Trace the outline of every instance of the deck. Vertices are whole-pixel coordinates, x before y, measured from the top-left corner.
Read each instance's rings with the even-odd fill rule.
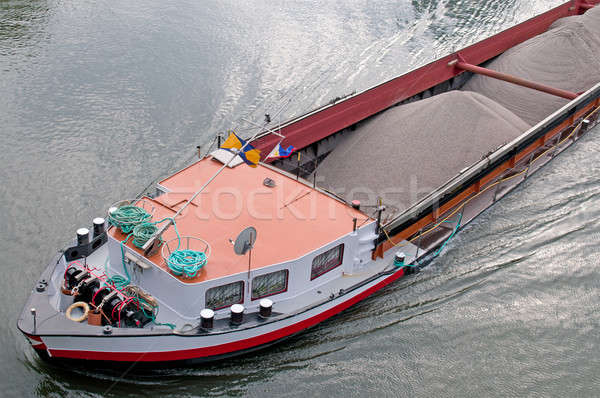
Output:
[[[192,279],[178,277],[183,283],[197,283],[248,271],[248,255],[239,256],[234,253],[232,242],[245,227],[252,226],[257,229],[257,240],[252,253],[251,270],[296,259],[353,231],[353,219],[357,218],[358,226],[370,218],[362,212],[307,185],[264,165],[252,168],[242,164],[233,168],[227,168],[175,219],[180,236],[191,236],[203,239],[210,244],[212,253],[205,267]],[[154,199],[145,198],[155,206],[153,221],[172,216],[223,164],[211,158],[205,158],[174,174],[159,183],[167,192]],[[147,258],[153,263],[165,270],[169,271],[159,251]],[[176,238],[175,230],[171,227],[162,235],[165,241]],[[115,238],[121,240],[126,237],[113,227],[109,233]],[[275,187],[268,187],[263,183],[268,178],[275,183]],[[128,247],[141,254],[141,250],[128,243]]]

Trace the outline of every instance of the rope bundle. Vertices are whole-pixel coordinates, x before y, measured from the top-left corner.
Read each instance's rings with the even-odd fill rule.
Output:
[[[133,205],[123,205],[113,212],[109,213],[108,218],[109,223],[121,229],[122,232],[127,234],[131,233],[136,226],[150,219],[151,215],[147,211],[140,207]]]
[[[120,291],[132,283],[126,264],[125,255],[125,246],[128,240],[132,237],[132,243],[140,249],[158,230],[157,224],[167,221],[171,221],[177,236],[177,249],[172,252],[166,260],[169,268],[174,275],[192,278],[196,276],[198,272],[207,262],[207,256],[204,252],[187,249],[181,249],[181,237],[173,218],[165,218],[159,221],[151,222],[152,215],[142,208],[134,205],[124,205],[109,214],[108,219],[109,223],[118,228],[127,235],[121,243],[121,258],[125,276],[118,275],[108,276],[108,256],[105,265],[106,284]],[[156,321],[158,310],[158,305],[153,305],[137,295],[128,298],[139,305],[146,317],[150,318],[152,322],[158,325],[165,325],[173,329],[175,325],[168,323],[161,323]]]
[[[135,246],[141,249],[146,242],[155,234],[158,229],[154,223],[143,222],[133,227],[133,239],[132,241]]]
[[[195,277],[200,269],[206,264],[206,256],[204,252],[184,249],[180,250],[178,249],[171,253],[167,261],[168,266],[172,273],[178,276],[182,276],[183,275],[189,278]]]
[[[166,259],[167,264],[172,273],[177,276],[183,276],[189,278],[195,277],[200,269],[207,263],[207,257],[205,252],[188,249],[180,249],[181,245],[181,239],[175,221],[171,218],[165,218],[159,221],[151,222],[151,214],[142,208],[134,205],[123,205],[111,213],[108,219],[111,224],[121,229],[122,232],[128,234],[126,238],[121,242],[122,260],[126,277],[121,277],[116,275],[109,279],[114,285],[120,288],[127,286],[130,282],[130,278],[125,263],[125,244],[132,236],[132,244],[140,249],[158,230],[157,224],[167,221],[172,221],[177,238],[177,248]]]

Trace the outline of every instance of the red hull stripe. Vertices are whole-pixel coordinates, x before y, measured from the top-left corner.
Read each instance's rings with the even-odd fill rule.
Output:
[[[36,336],[29,334],[24,333],[26,334],[24,335],[29,339],[31,344],[34,349],[41,350],[47,350],[46,346],[43,342],[40,336]]]
[[[49,349],[51,357],[93,360],[136,362],[134,361],[155,362],[173,361],[209,357],[244,350],[275,341],[306,329],[342,311],[403,276],[405,271],[402,269],[370,288],[348,300],[330,309],[312,317],[292,325],[261,335],[229,343],[208,347],[176,351],[156,352],[141,353],[137,352],[109,352]]]

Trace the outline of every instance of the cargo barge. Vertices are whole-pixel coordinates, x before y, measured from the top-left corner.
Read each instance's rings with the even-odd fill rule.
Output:
[[[592,28],[600,25],[599,1],[571,1],[489,38],[373,88],[324,106],[276,127],[267,119],[257,135],[245,141],[233,132],[212,152],[159,182],[152,193],[108,205],[106,214],[93,220],[91,229],[78,228],[75,241],[46,267],[35,286],[17,323],[40,357],[52,361],[105,366],[168,366],[212,361],[257,350],[301,332],[338,313],[398,279],[417,271],[435,256],[459,230],[595,126],[600,112],[599,78],[575,91],[494,69],[509,54],[522,54],[548,35],[568,35],[592,25],[586,45],[597,39]],[[406,125],[387,139],[400,139],[401,146],[386,145],[398,156],[386,158],[371,152],[371,162],[352,170],[358,155],[353,149],[378,137],[408,115],[446,122],[447,130],[432,122],[408,131]],[[485,91],[484,78],[547,95],[530,103],[524,114],[493,96],[503,90]],[[480,124],[452,130],[446,121],[466,116],[456,110],[481,111]],[[413,192],[404,185],[391,200],[377,189],[409,184],[408,172],[428,182]],[[452,151],[440,152],[423,143],[427,138],[446,139]],[[269,156],[282,142],[297,149],[292,156]],[[414,170],[397,169],[400,161],[408,161]],[[362,185],[361,190],[349,192],[347,187]],[[425,135],[426,126],[435,127]],[[575,60],[560,60],[563,65]]]

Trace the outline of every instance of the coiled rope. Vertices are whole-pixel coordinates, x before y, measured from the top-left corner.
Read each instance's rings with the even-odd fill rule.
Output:
[[[142,222],[134,227],[132,232],[133,236],[132,243],[137,247],[141,249],[146,242],[155,234],[158,229],[156,226],[156,223]]]
[[[177,276],[183,276],[189,278],[195,277],[200,269],[206,264],[207,258],[205,252],[186,249],[180,249],[181,245],[181,238],[174,219],[168,217],[159,221],[153,222],[143,221],[136,225],[121,244],[123,263],[127,279],[118,279],[113,281],[114,284],[123,287],[129,285],[129,275],[125,266],[124,247],[130,237],[133,237],[132,242],[136,247],[141,248],[158,230],[157,224],[167,221],[172,221],[178,241],[177,249],[171,252],[168,258],[166,259],[167,265],[173,274]]]
[[[207,258],[204,252],[187,249],[180,249],[181,245],[181,237],[178,231],[175,221],[171,218],[178,241],[177,249],[170,253],[169,257],[166,261],[169,268],[174,275],[179,276],[184,276],[188,278],[192,278],[196,276],[199,270],[206,264]]]
[[[169,268],[174,275],[180,276],[184,275],[189,278],[195,277],[200,269],[206,264],[206,256],[204,252],[189,250],[179,250],[179,249],[171,253],[167,261]]]
[[[132,205],[124,205],[109,214],[109,222],[128,234],[121,243],[122,264],[125,276],[115,275],[108,277],[108,256],[104,265],[107,278],[106,283],[121,291],[132,282],[126,265],[125,254],[125,246],[131,237],[135,247],[141,248],[158,230],[157,224],[167,221],[172,221],[178,240],[177,249],[170,254],[167,260],[167,265],[174,275],[191,278],[195,277],[200,269],[206,264],[207,258],[204,252],[187,249],[181,249],[181,238],[174,219],[169,217],[155,222],[149,222],[151,215],[142,208]],[[174,330],[175,325],[168,323],[160,323],[156,319],[158,312],[158,306],[154,306],[139,297],[133,297],[146,316],[156,325],[165,325]],[[153,310],[149,313],[145,310],[144,305],[150,306]]]
[[[143,208],[133,205],[122,205],[108,215],[108,220],[110,224],[121,229],[122,232],[127,234],[131,233],[136,226],[150,219],[151,215]]]
[[[178,240],[177,249],[170,254],[167,260],[167,265],[174,275],[191,278],[195,277],[200,269],[206,264],[207,258],[204,252],[187,249],[181,249],[181,238],[174,219],[169,217],[155,222],[150,222],[152,215],[142,208],[134,205],[124,205],[109,214],[108,220],[110,224],[121,229],[127,235],[121,243],[122,264],[125,276],[115,275],[108,277],[108,256],[104,265],[107,278],[106,283],[121,291],[132,282],[126,265],[125,254],[125,246],[131,237],[134,246],[141,248],[158,230],[157,224],[167,221],[172,221]],[[152,306],[140,297],[133,297],[147,317],[154,323],[158,325],[165,325],[174,330],[175,325],[168,323],[161,323],[156,321],[159,306]],[[145,310],[143,304],[147,305],[153,309],[150,313]]]

